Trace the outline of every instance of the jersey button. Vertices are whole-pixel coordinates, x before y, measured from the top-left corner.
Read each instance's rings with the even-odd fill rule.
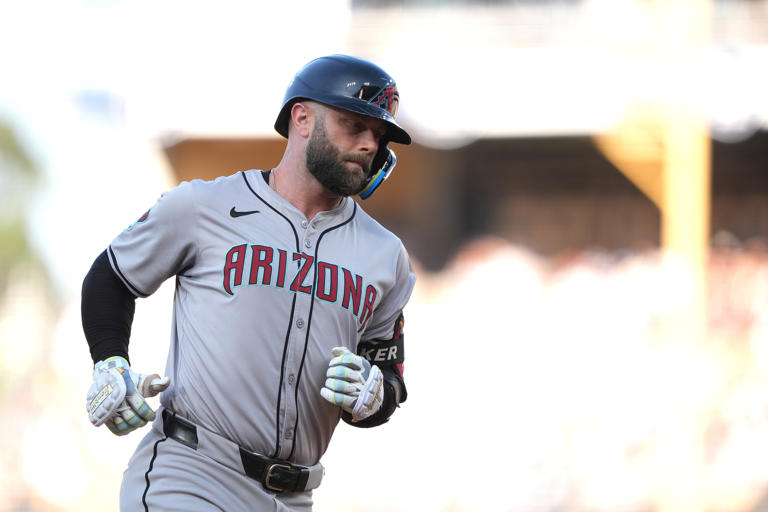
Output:
[[[301,223],[302,228],[307,228],[308,224],[308,221],[306,220],[302,220]]]
[[[295,381],[295,376],[292,374],[288,376],[288,381],[289,385],[293,385]]]
[[[292,429],[288,429],[285,431],[284,438],[287,439],[291,439],[293,436],[293,431]]]
[[[310,240],[309,239],[305,239],[304,243],[305,247],[310,248],[312,244]]]
[[[296,326],[300,329],[304,327],[305,323],[303,319],[298,319],[296,322]]]

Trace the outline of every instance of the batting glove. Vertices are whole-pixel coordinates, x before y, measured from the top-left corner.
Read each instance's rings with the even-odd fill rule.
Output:
[[[331,403],[340,407],[352,415],[352,421],[360,421],[376,413],[381,407],[383,400],[383,374],[377,366],[373,366],[364,358],[354,354],[344,347],[334,347],[332,351],[332,357],[327,371],[325,384],[321,391],[322,397]]]
[[[166,389],[170,383],[170,377],[161,377],[156,374],[147,375],[137,373],[131,369],[127,360],[119,355],[99,362],[94,366],[94,381],[87,394],[86,408],[91,422],[97,427],[105,423],[110,431],[119,436],[127,434],[153,420],[156,414],[146,402],[145,398],[154,396]]]

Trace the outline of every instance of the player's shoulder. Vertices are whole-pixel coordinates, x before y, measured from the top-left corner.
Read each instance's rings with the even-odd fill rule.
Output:
[[[244,184],[244,174],[250,172],[260,172],[253,170],[250,171],[239,171],[207,180],[203,179],[194,179],[186,180],[181,182],[169,192],[178,195],[184,195],[191,196],[194,200],[205,203],[209,200],[220,198],[227,192],[242,189]]]
[[[238,171],[231,174],[219,176],[213,179],[206,180],[202,179],[192,179],[181,182],[177,187],[187,187],[193,190],[201,192],[212,191],[216,191],[230,187],[242,187],[243,183],[243,174],[246,172],[258,172],[256,171]]]
[[[358,201],[355,219],[355,223],[358,229],[362,230],[368,236],[373,239],[377,247],[390,247],[395,250],[400,250],[403,244],[400,238],[365,211]]]

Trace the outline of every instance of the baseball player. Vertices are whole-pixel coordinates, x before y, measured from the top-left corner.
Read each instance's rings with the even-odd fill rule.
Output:
[[[151,422],[151,426],[127,465],[120,492],[121,511],[230,511],[312,510],[312,490],[320,485],[324,470],[320,462],[340,418],[358,428],[384,424],[407,395],[403,375],[403,312],[416,280],[402,242],[367,215],[351,196],[368,197],[393,170],[396,160],[389,143],[409,144],[411,138],[395,121],[399,95],[394,79],[373,63],[349,56],[335,55],[314,59],[299,71],[289,86],[274,127],[288,142],[280,163],[271,170],[249,170],[213,180],[185,182],[164,194],[150,210],[118,236],[96,260],[84,280],[82,292],[82,323],[95,366],[86,404],[91,422],[122,436]],[[165,376],[141,374],[130,365],[128,346],[136,297],[148,297],[170,276],[176,279],[172,332]],[[155,413],[144,400],[160,393],[160,406]]]

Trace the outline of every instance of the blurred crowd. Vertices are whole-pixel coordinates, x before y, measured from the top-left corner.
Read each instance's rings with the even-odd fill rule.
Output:
[[[714,237],[704,287],[707,299],[702,326],[679,324],[690,298],[690,274],[683,263],[659,252],[580,251],[548,259],[498,239],[487,238],[467,244],[440,273],[418,272],[418,284],[406,313],[406,378],[410,397],[387,425],[365,432],[341,424],[325,458],[326,480],[315,493],[316,511],[669,511],[751,512],[768,508],[768,244],[763,240],[739,241],[725,232]],[[71,304],[46,316],[35,291],[38,286],[30,276],[21,276],[8,290],[0,316],[0,512],[115,511],[121,473],[141,434],[120,439],[88,423],[83,400],[90,381],[90,359],[79,325],[79,304]],[[170,321],[171,288],[162,290],[139,305],[132,343],[133,359],[148,371],[164,364]]]

